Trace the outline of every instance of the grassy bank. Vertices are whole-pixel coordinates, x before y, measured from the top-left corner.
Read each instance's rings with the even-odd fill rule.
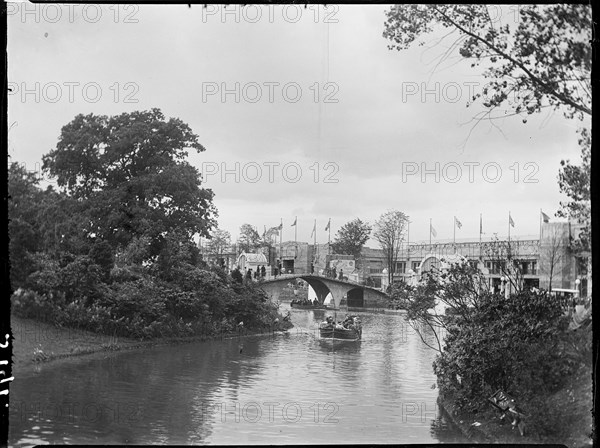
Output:
[[[201,335],[186,337],[155,338],[142,341],[124,337],[114,337],[82,330],[69,328],[59,328],[51,324],[32,319],[23,318],[11,315],[11,324],[13,336],[13,375],[17,377],[21,374],[33,371],[42,363],[46,363],[70,357],[104,352],[126,350],[162,345],[196,342],[250,335],[245,332],[241,334],[235,333],[212,335]]]

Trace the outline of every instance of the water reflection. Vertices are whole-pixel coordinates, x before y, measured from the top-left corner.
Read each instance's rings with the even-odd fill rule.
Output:
[[[420,443],[463,440],[442,421],[436,403],[437,391],[430,388],[435,381],[431,366],[435,353],[423,345],[415,331],[411,332],[401,316],[362,313],[363,337],[362,341],[323,341],[318,336],[318,325],[328,312],[322,310],[290,310],[295,328],[288,333],[158,348],[113,354],[102,358],[83,358],[43,367],[39,373],[15,379],[11,392],[10,444],[67,443],[187,444],[193,443],[239,444],[330,443]]]

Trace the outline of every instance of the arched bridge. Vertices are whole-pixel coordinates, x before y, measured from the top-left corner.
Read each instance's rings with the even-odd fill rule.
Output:
[[[315,292],[319,303],[322,304],[329,293],[331,293],[336,307],[339,307],[342,298],[346,295],[349,306],[366,307],[378,307],[387,306],[387,300],[389,297],[386,293],[374,288],[350,282],[317,275],[311,274],[290,274],[267,280],[261,282],[260,287],[270,296],[272,301],[278,301],[283,288],[291,281],[299,278],[307,282]]]

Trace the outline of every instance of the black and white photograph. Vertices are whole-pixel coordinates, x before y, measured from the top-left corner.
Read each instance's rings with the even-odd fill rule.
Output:
[[[4,180],[3,321],[0,335],[2,446],[75,445],[306,445],[560,444],[568,448],[591,448],[595,443],[592,313],[592,67],[595,44],[592,4],[310,4],[65,3],[13,1],[2,4],[7,24],[4,134],[7,168]]]

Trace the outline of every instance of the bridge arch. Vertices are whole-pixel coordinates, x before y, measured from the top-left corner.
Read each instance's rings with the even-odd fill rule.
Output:
[[[348,306],[364,307],[367,300],[371,302],[381,300],[388,298],[387,294],[376,289],[341,280],[316,275],[306,274],[299,274],[297,275],[285,276],[274,279],[261,282],[260,287],[270,296],[272,301],[278,301],[279,297],[284,286],[292,280],[299,278],[307,282],[314,291],[320,304],[322,305],[330,292],[336,308],[340,306],[341,301],[344,296],[353,301],[357,305],[352,305],[348,302]]]
[[[348,291],[347,296],[347,303],[348,307],[355,307],[360,308],[364,307],[364,290],[361,288],[355,288]]]

